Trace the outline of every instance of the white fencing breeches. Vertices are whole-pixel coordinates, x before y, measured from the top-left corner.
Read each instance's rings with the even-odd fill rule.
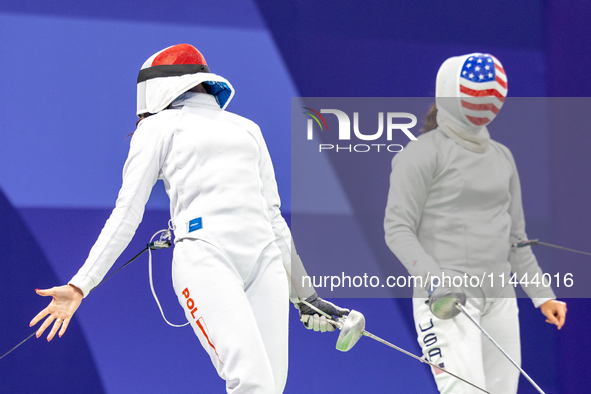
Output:
[[[185,239],[175,244],[173,267],[173,281],[176,294],[188,320],[219,374],[226,382],[227,393],[278,394],[283,392],[287,377],[288,351],[288,282],[278,247],[271,243],[255,261],[233,261],[223,252],[205,241]],[[249,273],[248,279],[241,276],[239,271]],[[238,271],[235,264],[242,264]]]
[[[435,317],[425,303],[426,298],[413,298],[413,305],[415,325],[418,336],[418,341],[426,358],[430,361],[443,367],[453,373],[493,393],[512,394],[517,393],[519,371],[481,332],[465,315],[461,314],[450,320],[442,320]],[[487,302],[481,298],[468,298],[466,305],[467,311],[498,344],[520,365],[520,344],[517,300],[509,297]],[[448,374],[431,367],[439,391],[443,394],[474,394],[482,392]]]

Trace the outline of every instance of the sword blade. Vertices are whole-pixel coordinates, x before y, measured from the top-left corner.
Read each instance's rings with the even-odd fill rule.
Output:
[[[468,312],[464,306],[460,304],[455,304],[458,308],[491,342],[521,373],[541,394],[545,394],[544,392],[533,380],[501,347],[472,317]]]
[[[555,248],[559,249],[576,253],[580,254],[587,255],[591,256],[591,253],[586,252],[568,248],[556,245],[543,242],[539,241],[537,241],[537,244]]]
[[[449,371],[429,361],[403,349],[375,335],[370,333],[366,330],[364,330],[363,335],[373,339],[405,354],[423,363],[427,364],[460,380],[485,393],[491,394],[490,392]]]
[[[520,248],[530,246],[532,247],[538,245],[542,245],[558,249],[572,252],[585,255],[591,256],[591,253],[573,249],[561,246],[548,243],[542,242],[537,239],[522,241],[510,245],[513,247]]]
[[[36,332],[35,330],[32,334],[22,341],[17,345],[15,346],[10,350],[0,357],[0,359],[4,358],[6,356],[23,344],[33,336],[37,333]]]
[[[403,353],[421,362],[429,365],[458,379],[472,386],[485,393],[491,394],[490,392],[443,368],[423,358],[417,356],[412,353],[405,350],[371,333],[366,330],[363,330],[362,334],[377,341]],[[304,300],[299,300],[303,303],[308,306],[315,311],[326,317],[329,321],[340,329],[342,328],[342,323],[334,320],[333,317],[322,311],[313,305]]]

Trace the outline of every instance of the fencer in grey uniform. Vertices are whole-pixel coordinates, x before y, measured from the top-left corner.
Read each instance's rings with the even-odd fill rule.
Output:
[[[447,59],[438,70],[436,85],[436,105],[432,110],[433,126],[393,158],[389,192],[384,224],[386,243],[412,276],[424,278],[423,286],[414,289],[413,306],[416,331],[425,357],[493,393],[516,393],[520,373],[492,344],[483,339],[480,331],[462,314],[448,320],[439,320],[429,311],[428,298],[437,286],[451,286],[451,281],[443,283],[441,278],[466,277],[487,278],[477,286],[463,287],[468,297],[466,308],[481,326],[519,363],[520,357],[518,310],[513,286],[508,283],[513,271],[518,279],[524,277],[541,279],[543,274],[530,247],[510,248],[514,242],[527,239],[519,178],[514,159],[508,148],[490,138],[486,125],[492,121],[503,105],[507,92],[507,78],[501,62],[491,55],[476,53]],[[540,307],[549,322],[562,326],[566,311],[565,304],[557,300],[550,286],[526,286],[525,290],[535,307]],[[448,375],[432,369],[440,393],[473,393],[475,389]]]

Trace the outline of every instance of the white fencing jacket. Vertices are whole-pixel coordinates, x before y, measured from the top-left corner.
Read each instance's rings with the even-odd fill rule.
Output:
[[[265,247],[274,241],[279,246],[286,269],[289,275],[292,249],[290,231],[280,213],[280,201],[270,156],[258,125],[247,119],[220,109],[214,97],[204,93],[186,92],[173,102],[174,107],[142,120],[132,138],[129,154],[123,170],[123,183],[114,209],[83,266],[69,283],[81,289],[85,296],[97,285],[129,243],[142,219],[145,205],[156,181],[162,178],[170,201],[170,211],[175,227],[175,242],[183,238],[199,239],[209,242],[227,254],[241,273],[250,269],[248,265],[255,261]]]
[[[537,275],[537,280],[542,281],[542,272],[530,247],[511,249],[511,244],[521,239],[526,240],[525,223],[522,205],[520,183],[514,159],[509,149],[491,139],[487,149],[482,153],[473,152],[457,144],[439,129],[435,129],[410,142],[405,149],[393,158],[389,192],[384,225],[387,245],[412,275],[425,277],[434,275],[441,276],[442,271],[449,270],[487,278],[482,288],[487,298],[507,294],[500,280],[502,273],[507,282],[512,269],[518,281],[527,273],[530,281]],[[551,287],[522,286],[537,307],[547,300],[555,298]],[[491,273],[494,280],[492,288],[488,277]]]

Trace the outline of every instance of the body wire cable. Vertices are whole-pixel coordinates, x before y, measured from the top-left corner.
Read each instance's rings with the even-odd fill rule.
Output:
[[[189,324],[188,320],[186,323],[178,325],[170,322],[166,318],[161,305],[157,296],[155,290],[153,282],[152,265],[152,261],[151,248],[148,253],[149,253],[149,262],[148,266],[149,270],[149,278],[152,294],[157,304],[162,316],[166,323],[173,327],[180,328]],[[169,244],[167,247],[170,246],[170,230],[166,228],[165,230],[161,230],[154,234],[150,240],[151,243],[153,239],[158,233],[165,233],[160,237],[160,242],[168,242]]]
[[[145,251],[149,251],[149,265],[150,283],[154,297],[159,307],[163,317],[164,317],[164,314],[154,290],[152,282],[152,265],[151,250],[167,248],[171,246],[170,235],[170,229],[165,229],[159,231],[153,235],[146,247],[137,254],[131,259],[103,280],[88,292],[90,293],[122,269],[142,255]],[[0,357],[0,361],[2,359],[19,347],[35,335],[37,330],[34,331],[34,332],[7,352]],[[159,241],[153,241],[154,237],[159,233],[163,233]],[[170,323],[164,318],[167,323],[176,327],[183,327],[181,326],[177,326]],[[187,322],[185,325],[190,323]]]

